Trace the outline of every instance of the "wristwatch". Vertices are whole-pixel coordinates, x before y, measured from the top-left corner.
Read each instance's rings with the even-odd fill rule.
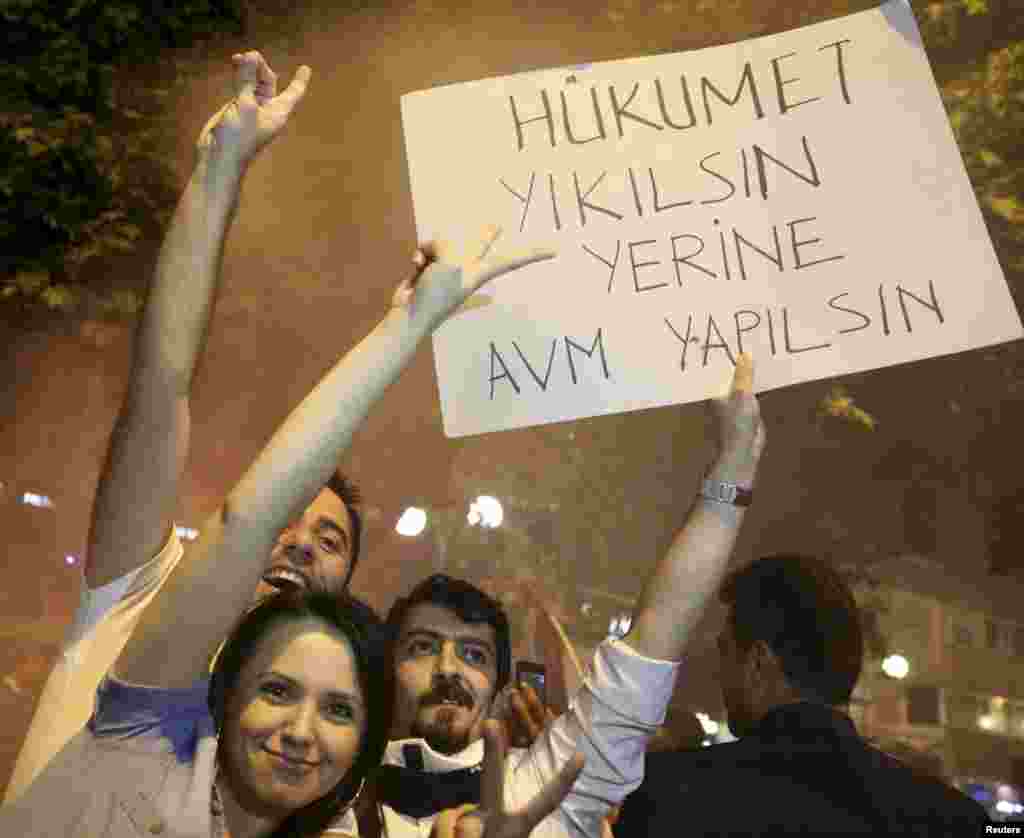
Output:
[[[740,507],[747,507],[751,505],[753,494],[752,490],[744,488],[732,482],[704,479],[700,493],[701,497],[715,502],[734,505]]]

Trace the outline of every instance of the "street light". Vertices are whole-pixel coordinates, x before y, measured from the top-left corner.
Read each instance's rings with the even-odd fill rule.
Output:
[[[403,513],[396,524],[396,532],[403,536],[412,537],[418,536],[425,528],[427,519],[426,512],[422,509],[415,507],[408,507]]]
[[[503,522],[503,509],[499,501],[492,496],[481,495],[471,504],[467,516],[467,520],[470,525],[478,525],[484,528],[497,528]]]
[[[896,679],[902,679],[906,677],[909,672],[909,663],[905,657],[899,654],[891,654],[882,661],[882,668],[884,673],[890,677]]]

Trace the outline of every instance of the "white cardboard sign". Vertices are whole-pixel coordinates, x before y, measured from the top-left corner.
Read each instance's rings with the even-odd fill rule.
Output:
[[[419,240],[474,237],[486,221],[502,225],[504,246],[556,245],[559,257],[498,278],[436,332],[434,346],[445,432],[453,437],[706,399],[724,392],[738,351],[753,353],[759,390],[953,353],[1020,338],[1023,332],[940,99],[912,12],[904,0],[892,0],[881,7],[784,33],[721,47],[492,78],[407,94],[400,100]]]

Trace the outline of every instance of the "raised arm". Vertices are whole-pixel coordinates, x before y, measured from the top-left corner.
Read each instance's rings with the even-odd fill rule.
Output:
[[[683,528],[649,579],[641,595],[632,629],[625,640],[630,647],[644,656],[664,660],[679,660],[695,623],[722,579],[745,513],[744,508],[700,498],[695,503]],[[752,488],[765,441],[765,433],[753,387],[753,363],[749,356],[741,355],[738,359],[730,394],[726,398],[711,400],[720,435],[720,451],[708,476],[712,480],[730,482],[747,489]]]
[[[456,308],[486,281],[534,262],[554,257],[554,251],[542,250],[504,255],[495,243],[501,231],[492,227],[482,239],[458,253],[445,243],[424,244],[414,257],[416,273],[396,289],[390,310],[376,327],[332,369],[290,415],[221,506],[206,522],[200,535],[146,610],[114,669],[124,680],[157,686],[186,687],[205,673],[206,663],[252,597],[279,531],[310,503],[330,475],[357,428],[376,401],[407,365],[420,343]]]
[[[204,338],[219,275],[224,241],[237,205],[241,181],[251,159],[280,132],[305,89],[309,69],[304,67],[286,93],[276,97],[276,77],[257,52],[234,56],[238,97],[209,120],[197,141],[197,163],[177,207],[159,253],[153,284],[135,339],[134,357],[125,401],[116,422],[95,499],[88,548],[86,579],[89,587],[97,588],[139,567],[157,553],[169,535],[189,443],[189,397],[194,371]]]

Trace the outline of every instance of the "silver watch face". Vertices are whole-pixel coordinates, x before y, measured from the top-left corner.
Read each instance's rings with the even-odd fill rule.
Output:
[[[706,480],[704,486],[705,494],[711,498],[726,503],[734,503],[738,494],[737,487],[733,484],[720,481]]]

